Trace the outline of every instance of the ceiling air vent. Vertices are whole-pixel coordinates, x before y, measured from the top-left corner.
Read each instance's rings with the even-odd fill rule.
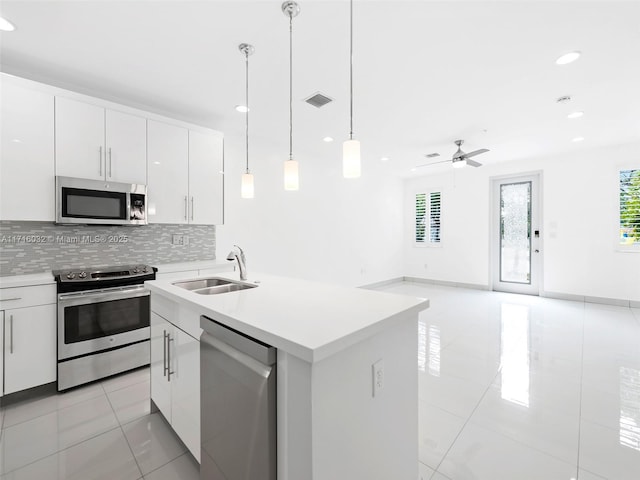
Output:
[[[440,156],[440,155],[441,154],[433,152],[435,153],[425,154],[426,159],[427,158],[434,158]]]
[[[318,92],[305,99],[305,102],[315,107],[319,108],[333,101],[334,100],[328,97],[329,96],[324,95]]]

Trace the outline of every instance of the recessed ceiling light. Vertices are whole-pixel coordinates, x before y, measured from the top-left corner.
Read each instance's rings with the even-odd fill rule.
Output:
[[[323,138],[323,141],[329,143],[334,141],[333,137],[327,136]]]
[[[418,169],[414,167],[414,168],[409,169],[411,170],[409,171],[414,172]]]
[[[389,157],[381,157],[381,159],[380,160],[384,162],[385,162],[389,160]]]
[[[249,108],[243,105],[236,105],[235,108],[236,111],[243,113],[247,113],[249,110]]]
[[[581,52],[577,51],[575,51],[563,55],[556,60],[556,64],[561,65],[563,65],[571,63],[578,59],[581,55]]]
[[[13,31],[15,30],[15,26],[10,22],[4,18],[0,16],[0,30],[3,31]]]
[[[160,165],[162,163],[158,161],[156,161],[152,162],[156,165]]]
[[[572,139],[572,142],[582,142],[584,139],[584,137],[576,137]]]
[[[573,119],[578,118],[584,115],[584,112],[582,111],[571,112],[567,117],[570,119]]]

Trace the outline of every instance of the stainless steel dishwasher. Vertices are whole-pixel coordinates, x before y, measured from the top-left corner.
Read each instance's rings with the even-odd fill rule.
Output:
[[[205,316],[200,316],[200,325],[203,330],[200,340],[201,416],[201,461],[200,480],[276,480],[276,353],[277,349],[229,328]]]

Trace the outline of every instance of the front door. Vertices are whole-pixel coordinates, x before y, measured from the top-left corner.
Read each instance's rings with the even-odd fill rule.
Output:
[[[541,245],[540,239],[539,188],[539,175],[522,176],[494,179],[492,201],[492,262],[493,290],[534,295],[538,295],[540,290],[539,282],[541,273],[540,249]]]

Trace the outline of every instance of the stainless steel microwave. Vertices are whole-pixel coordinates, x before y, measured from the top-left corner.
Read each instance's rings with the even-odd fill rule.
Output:
[[[60,176],[56,176],[56,224],[94,224],[117,225],[147,225],[147,185],[130,184]]]

